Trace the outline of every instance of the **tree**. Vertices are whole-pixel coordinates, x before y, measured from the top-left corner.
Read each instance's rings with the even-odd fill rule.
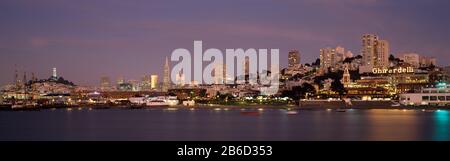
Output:
[[[308,83],[304,83],[300,86],[298,86],[292,87],[292,90],[287,90],[282,92],[282,96],[284,97],[288,97],[296,101],[297,103],[301,98],[305,98],[306,94],[315,94],[316,92],[315,87]]]
[[[320,59],[316,59],[317,60],[310,65],[314,66],[320,66]]]
[[[345,95],[347,92],[347,91],[344,86],[340,81],[341,80],[334,80],[331,84],[331,90],[336,92],[341,96]]]
[[[389,59],[389,61],[394,61],[395,59],[394,55],[390,54]]]

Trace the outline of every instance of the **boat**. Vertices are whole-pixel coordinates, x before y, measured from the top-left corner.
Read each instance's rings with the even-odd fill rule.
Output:
[[[130,103],[135,104],[144,104],[145,102],[146,97],[132,97],[128,99],[130,102]]]
[[[10,107],[13,109],[21,109],[26,107],[22,104],[15,104]]]
[[[37,109],[37,105],[36,103],[28,102],[17,102],[11,105],[11,107],[12,110],[37,110],[38,108]]]
[[[346,110],[344,109],[337,109],[334,111],[339,112],[346,112]]]
[[[169,103],[165,102],[167,101],[161,100],[149,100],[151,101],[147,101],[146,104],[148,106],[152,106],[150,107],[155,106],[169,106]]]
[[[157,96],[159,97],[154,97],[146,100],[145,104],[148,106],[173,106],[178,105],[179,102],[176,96],[168,96],[170,97],[162,96]]]

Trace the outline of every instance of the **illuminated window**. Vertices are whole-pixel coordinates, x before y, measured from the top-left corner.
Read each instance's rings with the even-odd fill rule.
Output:
[[[437,100],[437,96],[430,96],[430,100],[432,101],[436,101]]]

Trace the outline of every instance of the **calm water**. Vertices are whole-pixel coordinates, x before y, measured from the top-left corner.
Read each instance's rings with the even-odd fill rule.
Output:
[[[216,111],[207,109],[168,111],[160,109],[125,110],[115,109],[89,111],[88,109],[70,111],[62,109],[63,110],[55,110],[12,112],[0,111],[0,140],[139,140],[157,141],[162,140],[186,141],[195,140],[244,141],[248,140],[252,141],[317,140],[450,140],[450,111],[442,110],[431,112],[426,112],[418,110],[349,110],[345,112],[336,112],[324,110],[310,111],[301,111],[296,115],[286,115],[283,111],[275,109],[271,110],[266,110],[259,116],[242,115],[240,110]]]

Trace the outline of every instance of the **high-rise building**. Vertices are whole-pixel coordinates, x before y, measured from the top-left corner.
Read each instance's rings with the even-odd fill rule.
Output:
[[[345,48],[341,47],[342,46],[337,46],[335,49],[335,60],[336,62],[343,61],[345,58]]]
[[[416,53],[401,53],[397,55],[399,58],[399,59],[404,61],[404,62],[409,64],[415,67],[419,67],[420,61],[420,55]]]
[[[134,91],[141,91],[142,90],[140,85],[139,81],[135,80],[128,80],[128,82],[131,86],[131,90]]]
[[[151,75],[151,89],[157,89],[158,81],[158,75]]]
[[[364,34],[362,38],[362,48],[361,53],[363,58],[362,61],[362,65],[368,67],[366,68],[377,67],[388,67],[389,65],[389,44],[387,40],[380,40],[378,36],[373,34]]]
[[[374,64],[375,57],[376,53],[376,45],[378,40],[378,36],[373,34],[364,34],[362,38],[362,48],[361,53],[363,58],[362,61],[362,65],[365,66],[373,66]]]
[[[53,69],[52,77],[57,78],[57,70],[58,69],[54,68]]]
[[[100,87],[102,91],[106,91],[111,89],[111,83],[109,77],[104,76],[100,78],[100,86],[102,87]]]
[[[345,54],[345,58],[348,58],[353,57],[353,53],[349,50],[347,50],[347,52]]]
[[[436,65],[436,58],[433,57],[421,56],[419,58],[419,63],[421,67],[427,67],[431,65]]]
[[[215,76],[214,84],[221,84],[225,83],[226,69],[224,64],[219,63],[215,65],[214,70],[214,78]]]
[[[176,74],[175,78],[176,80],[175,84],[177,85],[175,86],[181,87],[185,85],[186,84],[187,84],[189,83],[185,81],[185,77],[184,74],[180,72],[181,73]]]
[[[299,63],[300,65],[300,54],[298,50],[291,50],[290,52],[289,50],[288,57],[288,67],[293,67],[298,65]]]
[[[249,75],[249,72],[250,68],[249,70],[250,66],[249,57],[245,57],[244,62],[244,75]]]
[[[146,91],[151,90],[151,76],[149,75],[144,75],[141,82],[141,90],[142,90]]]
[[[162,90],[163,92],[167,92],[170,87],[169,68],[169,62],[168,57],[166,57],[166,61],[164,67],[164,72],[163,85]]]
[[[322,48],[324,49],[320,49],[320,67],[325,70],[330,67],[333,67],[335,64],[335,49],[329,48]]]
[[[20,79],[19,79],[17,67],[16,66],[15,73],[14,80],[16,88],[19,87],[20,83]]]
[[[386,40],[378,40],[378,41],[376,45],[376,59],[374,65],[377,67],[388,67],[389,65],[389,46],[389,42]]]

